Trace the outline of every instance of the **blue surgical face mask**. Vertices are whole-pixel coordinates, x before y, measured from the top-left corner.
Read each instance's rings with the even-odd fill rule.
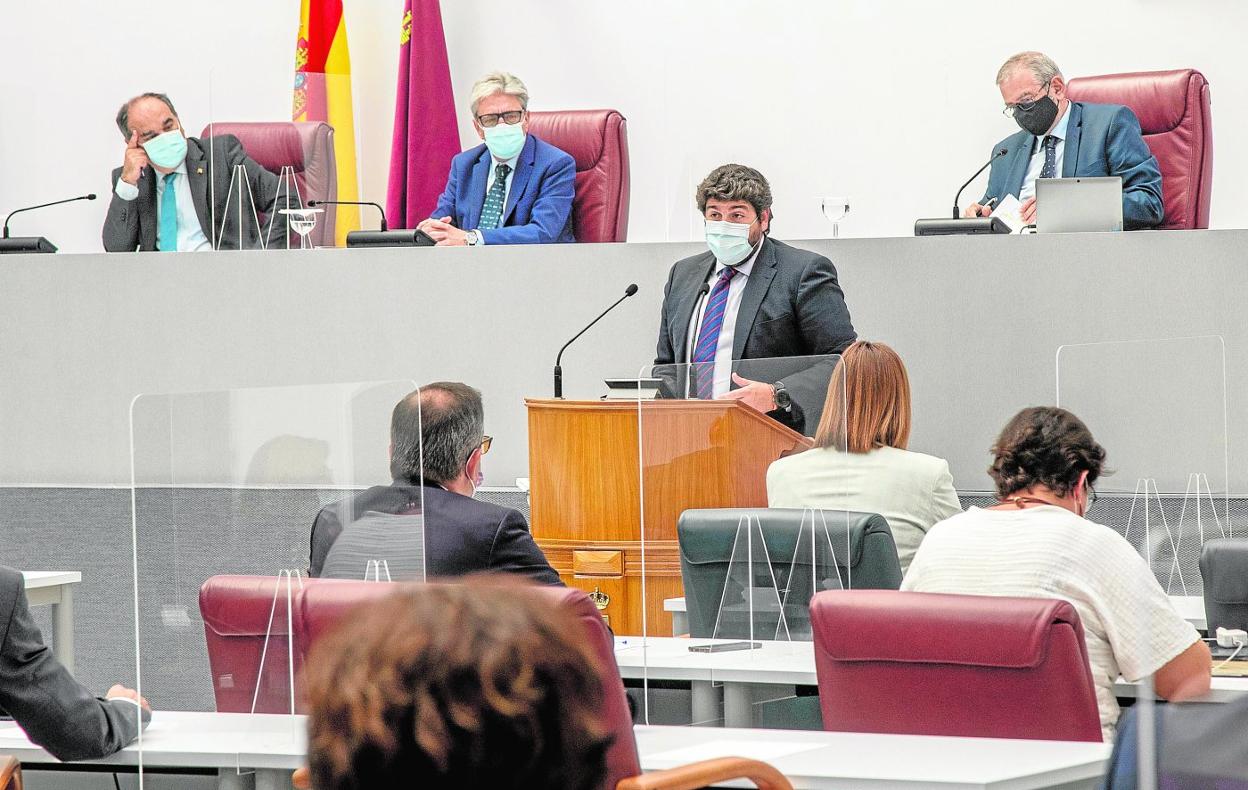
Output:
[[[524,146],[526,138],[522,123],[508,124],[501,122],[492,127],[484,128],[485,143],[492,156],[498,160],[508,160],[518,155]]]
[[[187,152],[187,142],[181,130],[175,129],[161,134],[142,144],[149,159],[154,165],[169,170],[177,168],[185,159]]]
[[[726,266],[735,266],[747,259],[753,249],[748,237],[751,225],[718,221],[705,221],[705,232],[707,244],[718,262]]]

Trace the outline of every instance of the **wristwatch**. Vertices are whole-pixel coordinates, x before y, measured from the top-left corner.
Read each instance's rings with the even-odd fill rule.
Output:
[[[472,230],[466,232],[466,246],[477,246],[482,244],[483,240],[479,230]]]
[[[773,398],[777,409],[787,412],[791,412],[792,408],[792,399],[783,382],[777,382],[773,384]]]

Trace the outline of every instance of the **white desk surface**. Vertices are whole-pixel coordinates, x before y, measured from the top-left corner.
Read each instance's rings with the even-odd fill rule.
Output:
[[[923,787],[1005,789],[1045,788],[1080,783],[1093,788],[1105,772],[1113,744],[924,736],[744,729],[653,726],[635,726],[643,770],[650,771],[674,767],[699,760],[725,756],[755,757],[771,764],[792,781],[795,788],[861,788],[877,790]]]
[[[156,711],[149,726],[142,736],[142,762],[145,767],[191,768],[294,769],[304,764],[306,752],[306,719],[302,716],[197,712]],[[21,729],[13,722],[0,722],[0,754],[11,754],[24,763],[53,763],[58,762],[41,748],[31,744]],[[135,766],[139,764],[139,745],[138,741],[104,760],[88,761],[93,764]]]
[[[82,579],[81,573],[76,571],[22,571],[26,590],[80,583]]]
[[[1205,630],[1207,623],[1205,614],[1203,596],[1185,596],[1171,595],[1170,599],[1177,612],[1199,630]],[[671,612],[687,612],[687,607],[685,597],[664,598],[664,611]]]
[[[652,771],[723,755],[754,757],[772,763],[799,788],[904,788],[921,787],[970,788],[1040,788],[1101,777],[1111,750],[1108,744],[813,732],[639,726],[635,728],[643,769]],[[143,738],[143,764],[149,767],[294,770],[306,760],[306,718],[293,716],[157,711]],[[27,764],[56,762],[45,751],[31,744],[16,724],[0,724],[0,753],[11,754]],[[139,745],[133,744],[122,751],[95,764],[135,766],[139,761]]]

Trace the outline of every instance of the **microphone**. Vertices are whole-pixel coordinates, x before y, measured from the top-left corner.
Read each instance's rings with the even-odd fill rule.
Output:
[[[379,212],[381,216],[380,231],[387,231],[388,229],[384,210],[380,204],[369,201],[341,201],[319,200],[309,200],[307,204],[310,208],[314,208],[320,205],[365,205],[375,207]]]
[[[697,337],[700,332],[702,315],[701,311],[705,306],[703,301],[709,292],[710,286],[708,282],[703,282],[697,294],[693,313],[696,318],[693,324],[693,328],[686,346],[685,362],[689,369],[686,373],[685,399],[688,399],[692,376],[692,354],[696,345]]]
[[[1008,153],[1009,149],[1006,147],[1002,147],[960,187],[955,197],[952,212],[952,218],[957,219],[961,218],[961,213],[959,207],[960,197],[965,188],[996,160]]]
[[[10,237],[9,222],[10,218],[19,213],[75,201],[84,200],[95,200],[97,196],[93,193],[90,194],[33,206],[17,209],[10,213],[6,218],[3,227],[3,233],[2,238],[8,239]]]
[[[554,368],[554,398],[563,399],[561,359],[563,352],[576,340],[623,301],[637,293],[638,287],[635,283],[627,286],[623,296],[611,305],[566,343],[559,351]]]

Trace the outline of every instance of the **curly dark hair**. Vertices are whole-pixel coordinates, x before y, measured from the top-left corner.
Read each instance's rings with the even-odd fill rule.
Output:
[[[992,449],[994,460],[988,471],[995,483],[997,496],[1004,498],[1037,485],[1043,485],[1059,496],[1065,496],[1070,493],[1082,472],[1087,471],[1087,484],[1092,485],[1103,472],[1106,452],[1079,418],[1068,411],[1055,407],[1030,407],[1019,412],[1004,427]]]
[[[741,164],[731,163],[717,167],[698,185],[695,195],[695,200],[700,213],[705,213],[707,202],[712,199],[727,201],[743,201],[749,203],[759,216],[772,205],[772,192],[767,179],[756,169]]]
[[[393,595],[345,620],[344,625],[314,647],[306,671],[309,700],[309,763],[316,790],[353,790],[407,787],[438,788],[563,788],[597,790],[606,777],[606,753],[612,738],[601,716],[603,691],[588,651],[577,637],[584,629],[572,615],[556,609],[521,582],[478,579],[454,585],[403,585]]]

